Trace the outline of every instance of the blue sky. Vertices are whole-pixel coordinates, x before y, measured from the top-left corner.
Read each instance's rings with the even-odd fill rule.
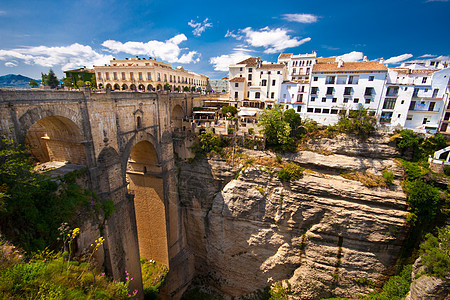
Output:
[[[0,0],[0,75],[20,74],[39,79],[41,72],[47,72],[51,66],[59,77],[63,76],[63,70],[79,67],[106,64],[113,57],[120,59],[133,56],[152,57],[170,63],[175,67],[181,65],[191,71],[201,73],[213,78],[220,78],[227,75],[227,66],[250,56],[261,56],[263,60],[275,62],[280,53],[310,53],[315,50],[319,57],[346,55],[346,60],[358,60],[365,56],[370,60],[383,58],[392,64],[407,60],[450,55],[450,40],[448,36],[450,25],[450,0],[410,0],[348,1],[342,0],[282,1],[172,1],[80,0],[74,1]]]

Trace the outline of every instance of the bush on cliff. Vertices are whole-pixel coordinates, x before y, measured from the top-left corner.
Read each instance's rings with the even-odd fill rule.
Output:
[[[303,168],[299,166],[295,163],[294,162],[290,162],[282,169],[277,173],[279,180],[285,182],[300,179],[303,174]]]
[[[447,226],[440,229],[438,229],[438,233],[437,237],[430,233],[426,235],[426,239],[420,246],[420,252],[422,256],[422,261],[426,268],[426,273],[431,276],[440,277],[438,278],[444,279],[450,275],[450,226]]]

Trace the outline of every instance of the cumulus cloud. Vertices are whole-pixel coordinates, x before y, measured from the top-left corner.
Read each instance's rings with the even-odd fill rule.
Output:
[[[214,66],[214,70],[219,71],[228,71],[229,69],[229,65],[235,64],[250,57],[250,52],[252,52],[247,49],[237,48],[230,54],[228,54],[210,58],[209,62]]]
[[[114,53],[118,53],[121,52],[133,55],[145,55],[159,58],[170,63],[190,63],[199,61],[199,53],[195,51],[190,51],[184,54],[181,54],[182,50],[179,46],[179,44],[188,39],[184,34],[179,34],[164,42],[153,40],[146,43],[140,42],[133,42],[131,41],[124,43],[112,40],[108,40],[102,43],[102,46],[108,49]]]
[[[238,40],[241,40],[242,38],[243,37],[237,34],[234,34],[234,31],[231,31],[227,30],[227,32],[225,36],[226,37],[230,37],[234,38]]]
[[[101,65],[108,62],[112,59],[112,55],[107,55],[96,52],[91,47],[76,43],[68,46],[58,47],[53,47],[41,46],[7,50],[0,50],[0,60],[6,60],[15,59],[30,65],[38,65],[48,67],[62,66],[62,69],[65,70],[82,66],[86,66]]]
[[[353,51],[352,52],[341,55],[336,57],[336,61],[340,59],[345,62],[354,62],[362,60],[364,57],[363,52]]]
[[[18,66],[17,62],[6,62],[5,65],[7,67],[14,67]]]
[[[284,14],[282,15],[282,19],[283,19],[290,22],[307,23],[307,24],[312,23],[314,23],[318,21],[318,16],[317,16],[310,14]]]
[[[264,47],[266,50],[263,52],[269,54],[281,52],[286,48],[290,48],[297,47],[311,40],[311,38],[305,38],[300,40],[296,37],[292,37],[288,34],[289,30],[280,28],[270,29],[269,27],[265,27],[261,29],[255,31],[250,27],[248,27],[239,31],[242,37],[250,46],[257,47]]]
[[[411,54],[401,54],[403,55],[395,56],[390,58],[383,62],[389,64],[394,64],[399,63],[408,59],[414,56]]]
[[[208,18],[207,18],[202,22],[196,22],[193,20],[192,20],[187,24],[191,27],[194,28],[193,33],[196,36],[201,36],[201,35],[208,27],[212,27],[212,23],[208,23]]]
[[[425,54],[421,56],[418,57],[421,58],[427,58],[436,57],[436,55],[429,54]]]

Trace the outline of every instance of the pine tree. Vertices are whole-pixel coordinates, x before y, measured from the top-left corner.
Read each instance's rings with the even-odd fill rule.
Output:
[[[48,75],[46,77],[46,84],[44,85],[50,86],[52,89],[58,87],[59,83],[59,82],[53,70],[51,69],[50,68]]]

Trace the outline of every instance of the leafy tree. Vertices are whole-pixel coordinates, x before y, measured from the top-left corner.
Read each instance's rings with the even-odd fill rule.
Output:
[[[296,138],[300,138],[301,134],[301,130],[302,122],[300,115],[293,109],[287,109],[284,113],[284,118],[291,128],[291,136]]]
[[[50,68],[48,75],[46,75],[46,80],[45,78],[46,85],[51,87],[53,89],[59,86],[59,82],[53,70],[51,69]]]
[[[73,78],[71,77],[66,77],[62,79],[63,82],[63,86],[66,87],[74,87],[74,85]]]
[[[362,136],[366,136],[375,131],[376,120],[375,116],[371,115],[369,112],[369,110],[361,106],[357,110],[353,110],[349,112],[348,116],[344,114],[340,115],[338,123],[336,124],[339,131],[345,132],[352,133]]]
[[[427,267],[426,271],[428,275],[438,277],[444,279],[450,274],[450,226],[443,227],[445,228],[438,229],[438,236],[436,237],[431,234],[430,233],[426,235],[426,240],[420,246],[423,264]]]
[[[190,90],[188,86],[186,86],[182,89],[186,92],[189,92]]]
[[[40,86],[39,85],[37,81],[35,80],[31,80],[28,85],[33,88],[36,87]]]
[[[261,131],[264,135],[266,139],[266,144],[269,146],[273,146],[277,148],[282,151],[286,151],[293,150],[295,144],[295,140],[290,136],[291,132],[291,128],[288,122],[285,120],[283,107],[279,104],[275,104],[271,110],[264,110],[264,112],[258,116],[258,122],[262,129]]]
[[[235,116],[237,113],[237,108],[234,106],[233,106],[227,105],[229,106],[223,106],[221,109],[221,114],[229,116]]]
[[[191,89],[191,91],[195,91],[196,87],[194,85]]]
[[[164,86],[164,90],[169,91],[170,91],[172,87],[171,86],[169,83],[166,83]]]
[[[408,202],[410,206],[413,213],[421,220],[423,219],[428,220],[435,216],[436,212],[437,212],[440,199],[440,195],[438,189],[426,183],[421,180],[415,180],[407,183],[407,188]]]
[[[199,135],[199,144],[193,147],[195,152],[201,155],[212,154],[218,154],[222,153],[222,147],[220,138],[215,135],[212,131],[209,130]]]
[[[83,87],[85,87],[85,82],[82,80],[78,80],[76,83],[76,84],[78,88]]]

